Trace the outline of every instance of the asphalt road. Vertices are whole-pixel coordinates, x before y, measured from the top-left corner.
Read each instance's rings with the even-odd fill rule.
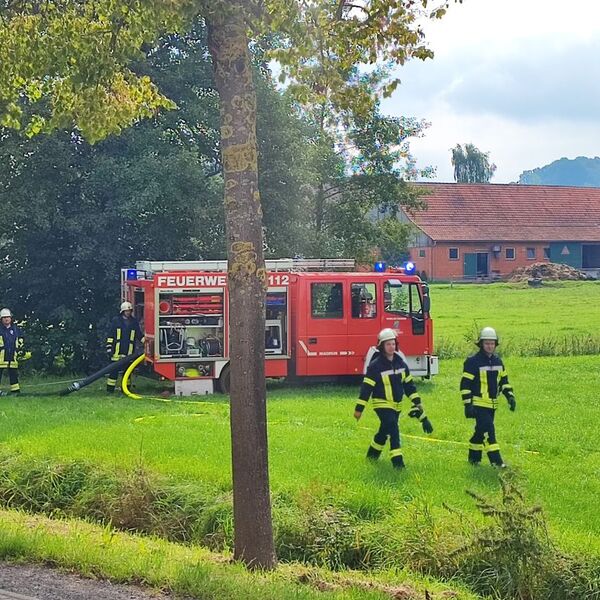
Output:
[[[13,564],[0,562],[0,600],[173,600],[172,596],[150,591],[134,586],[115,584],[106,581],[82,578],[76,575],[66,574],[50,568],[30,565]]]

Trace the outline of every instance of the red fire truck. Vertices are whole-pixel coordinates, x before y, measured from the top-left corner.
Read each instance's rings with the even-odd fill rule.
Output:
[[[433,335],[428,286],[408,269],[387,270],[380,262],[374,272],[353,272],[354,262],[341,259],[284,259],[267,261],[268,287],[266,302],[265,346],[266,376],[276,378],[322,377],[360,375],[366,369],[378,331],[389,326],[398,332],[398,347],[415,375],[428,377],[438,372],[438,359],[433,354]],[[157,374],[175,382],[175,394],[180,395],[212,393],[215,384],[220,391],[227,392],[229,388],[229,314],[227,261],[139,261],[134,269],[122,269],[122,297],[132,303],[145,332],[145,356]]]

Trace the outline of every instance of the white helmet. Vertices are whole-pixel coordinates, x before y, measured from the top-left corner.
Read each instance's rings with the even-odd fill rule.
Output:
[[[0,310],[0,318],[8,317],[12,317],[13,316],[9,308],[4,308]]]
[[[120,312],[122,312],[128,310],[133,310],[133,307],[131,303],[127,301],[126,301],[122,303],[120,307]]]
[[[396,341],[396,333],[393,329],[389,328],[384,328],[379,332],[378,337],[378,345],[391,340]]]
[[[478,344],[485,340],[490,340],[495,341],[498,345],[499,339],[496,330],[493,328],[488,326],[481,329],[477,342]]]

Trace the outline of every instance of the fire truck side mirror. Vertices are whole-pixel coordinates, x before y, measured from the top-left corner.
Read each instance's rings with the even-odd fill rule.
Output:
[[[429,290],[428,286],[423,286],[422,290],[423,292],[423,312],[425,313],[429,313],[430,311],[431,306],[431,302],[429,294]]]

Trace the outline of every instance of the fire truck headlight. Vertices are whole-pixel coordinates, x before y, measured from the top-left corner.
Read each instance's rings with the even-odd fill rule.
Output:
[[[386,263],[382,261],[379,261],[375,263],[374,267],[374,271],[377,272],[385,272],[386,270]]]
[[[414,263],[409,261],[405,263],[405,267],[404,269],[406,274],[414,274],[416,268]]]

